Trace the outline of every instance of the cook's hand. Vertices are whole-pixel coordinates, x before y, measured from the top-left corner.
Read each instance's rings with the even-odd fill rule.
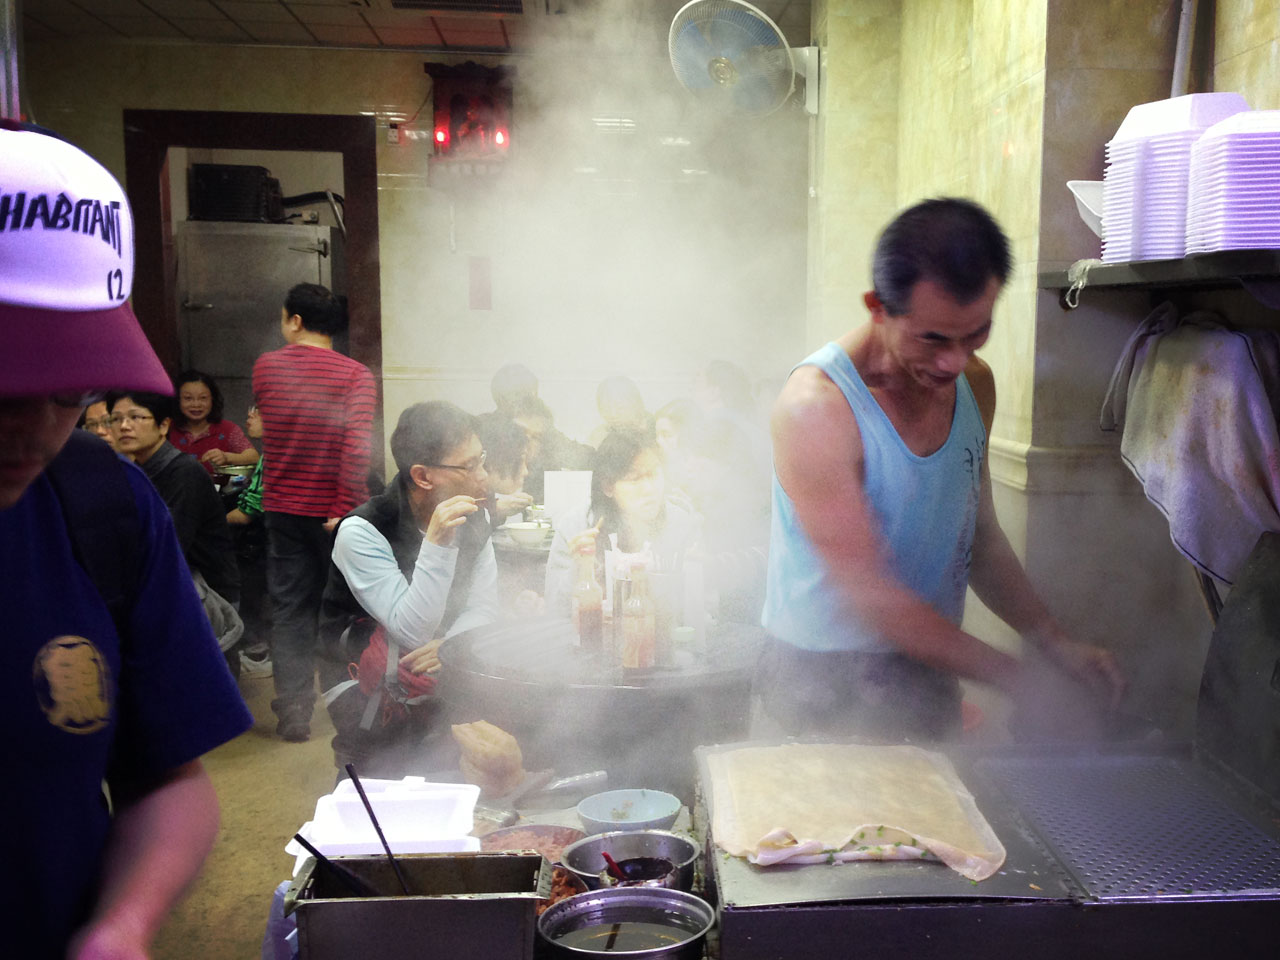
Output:
[[[227,452],[217,448],[207,451],[201,458],[202,462],[210,463],[216,465],[225,465],[228,461]]]
[[[327,533],[332,533],[342,518],[340,517],[334,517],[326,520],[322,525],[322,529]]]
[[[572,555],[584,552],[587,547],[594,547],[603,522],[602,517],[594,526],[575,535],[567,541],[568,551]]]
[[[418,675],[437,672],[441,667],[438,655],[439,646],[443,643],[443,638],[430,642],[402,656],[399,662],[413,673]]]
[[[251,522],[251,518],[238,508],[234,508],[226,514],[226,520],[228,524],[237,525],[246,525]]]
[[[1103,695],[1113,711],[1120,705],[1126,686],[1126,681],[1112,652],[1096,646],[1065,639],[1061,639],[1054,643],[1045,645],[1044,650],[1058,665]]]
[[[464,495],[458,495],[438,504],[431,515],[425,535],[426,539],[439,546],[450,546],[454,540],[457,528],[466,522],[467,517],[479,509],[475,498]]]

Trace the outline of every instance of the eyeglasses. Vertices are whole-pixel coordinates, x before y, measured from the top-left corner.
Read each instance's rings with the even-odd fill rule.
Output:
[[[106,391],[100,390],[78,392],[72,391],[55,393],[50,395],[50,400],[57,406],[69,409],[82,408],[103,400],[106,395]]]
[[[133,423],[140,423],[156,419],[153,415],[145,413],[130,413],[126,414],[113,415],[105,421],[112,428],[117,427],[126,421]]]
[[[93,431],[100,429],[109,429],[111,425],[111,417],[103,417],[96,419],[87,419],[82,423],[82,428],[86,430]]]
[[[487,455],[483,450],[478,459],[467,465],[458,465],[433,463],[421,464],[424,466],[434,468],[459,470],[470,473],[476,473],[485,466]]]

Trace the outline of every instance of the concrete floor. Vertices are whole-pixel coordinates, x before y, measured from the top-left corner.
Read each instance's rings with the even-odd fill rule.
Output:
[[[313,815],[316,799],[334,788],[336,774],[329,742],[334,732],[322,704],[318,704],[312,722],[312,737],[306,744],[285,743],[274,735],[275,718],[270,709],[273,680],[241,678],[240,688],[256,720],[252,730],[207,755],[203,760],[217,790],[221,808],[221,828],[218,840],[202,874],[185,900],[177,906],[154,944],[153,960],[249,960],[259,957],[271,896],[279,882],[289,878],[294,860],[282,850],[292,834]]]

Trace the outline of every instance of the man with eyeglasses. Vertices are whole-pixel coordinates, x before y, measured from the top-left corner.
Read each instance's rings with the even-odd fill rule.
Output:
[[[0,704],[10,781],[0,798],[0,819],[9,826],[0,840],[0,900],[11,918],[10,954],[34,958],[144,957],[169,908],[194,877],[216,838],[217,798],[198,757],[247,729],[253,722],[224,664],[185,566],[166,506],[141,471],[75,425],[84,407],[101,400],[105,389],[172,391],[166,375],[127,304],[133,273],[133,224],[126,197],[109,172],[86,154],[49,133],[0,120],[0,480]]]
[[[388,651],[399,660],[398,680],[408,692],[429,697],[439,665],[437,650],[445,638],[498,619],[497,568],[485,506],[487,494],[486,456],[477,434],[477,420],[449,402],[435,401],[413,405],[402,412],[389,444],[399,472],[383,493],[363,504],[342,520],[337,530],[322,607],[320,632],[327,659],[321,665],[321,676],[337,734],[333,742],[337,767],[354,761],[360,769],[379,775],[403,776],[431,711],[426,701],[403,730],[382,738],[369,720],[368,697],[387,673]],[[361,692],[348,681],[348,663],[358,662]]]
[[[278,717],[277,734],[290,743],[308,740],[315,693],[317,616],[328,567],[331,532],[337,520],[366,499],[376,386],[368,368],[333,349],[333,337],[346,326],[345,304],[323,286],[303,282],[288,291],[279,321],[286,346],[259,356],[253,371],[253,392],[263,423],[263,510],[268,542],[267,577],[272,607],[271,654],[275,692],[272,708]]]

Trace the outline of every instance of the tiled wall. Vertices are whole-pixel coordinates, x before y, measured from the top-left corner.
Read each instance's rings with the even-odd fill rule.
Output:
[[[1280,0],[1217,0],[1215,24],[1214,90],[1241,92],[1255,109],[1280,109]]]
[[[375,115],[379,120],[377,152],[386,423],[413,401],[444,396],[476,411],[490,408],[488,380],[499,364],[521,359],[543,377],[542,393],[568,433],[584,437],[597,422],[594,387],[605,374],[624,373],[637,379],[650,409],[689,391],[698,371],[713,357],[734,360],[756,378],[780,377],[801,353],[804,336],[807,120],[790,110],[753,124],[690,110],[661,50],[638,50],[626,58],[567,56],[520,59],[517,66],[513,163],[497,184],[448,180],[429,167],[429,138],[387,141],[387,122],[417,115],[416,131],[430,133],[429,81],[419,54],[228,46],[95,44],[58,41],[27,45],[27,92],[40,121],[80,143],[120,176],[124,167],[122,108]],[[473,258],[487,258],[492,279],[491,309],[474,309],[469,296]],[[682,188],[672,188],[645,168],[655,150],[670,169],[706,170]],[[592,117],[635,119],[637,134],[605,142]],[[613,180],[574,172],[598,165],[603,152],[611,157]],[[688,126],[668,131],[673,116]]]
[[[900,0],[819,0],[813,5],[814,36],[823,52],[819,113],[813,124],[809,218],[809,322],[805,345],[811,350],[860,323],[866,312],[861,297],[870,287],[870,264],[877,232],[895,213],[899,117]]]
[[[973,198],[990,209],[1011,237],[1017,268],[998,305],[991,340],[982,355],[995,372],[999,400],[994,436],[1016,444],[1030,441],[1033,410],[1035,264],[1038,258],[1039,210],[1027,200],[1037,194],[1040,176],[1044,82],[1045,5],[1014,0],[906,0],[902,5],[902,58],[897,195],[900,207],[930,196],[958,195]]]

